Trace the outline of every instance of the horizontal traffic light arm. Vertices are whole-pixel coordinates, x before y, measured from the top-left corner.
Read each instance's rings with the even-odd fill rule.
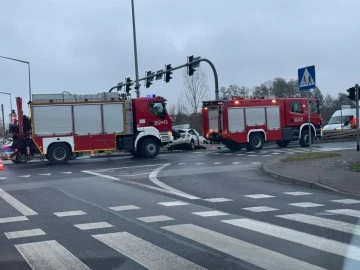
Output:
[[[156,76],[157,75],[162,75],[168,72],[171,72],[182,68],[187,67],[194,64],[202,62],[207,62],[210,66],[211,67],[214,74],[215,86],[215,96],[217,101],[219,98],[218,78],[217,72],[213,63],[209,60],[205,58],[201,58],[191,62],[175,67],[172,68],[155,74],[156,75],[147,76],[140,79],[139,80],[139,81],[143,81],[151,78]],[[125,86],[129,84],[131,85],[136,81],[132,81],[129,83],[124,83],[121,85]],[[112,92],[113,90],[118,88],[118,85],[111,88],[110,88],[109,92]]]

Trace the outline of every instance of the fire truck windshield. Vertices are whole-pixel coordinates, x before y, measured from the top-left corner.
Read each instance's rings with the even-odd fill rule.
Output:
[[[166,103],[164,102],[152,102],[154,103],[150,103],[150,111],[152,114],[162,118],[166,117],[167,113],[166,108]]]

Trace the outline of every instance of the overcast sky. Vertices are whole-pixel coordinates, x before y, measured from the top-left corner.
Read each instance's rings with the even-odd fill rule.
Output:
[[[275,78],[297,79],[297,68],[315,64],[317,84],[321,90],[334,96],[360,81],[360,0],[304,0],[300,1],[278,0],[243,1],[239,0],[135,0],[139,71],[141,77],[149,70],[155,71],[163,68],[165,64],[180,65],[185,63],[189,55],[201,56],[212,61],[217,68],[220,87],[235,84],[251,87]],[[32,93],[58,93],[64,91],[81,94],[105,91],[127,77],[135,78],[131,13],[131,0],[0,0],[0,55],[31,61]],[[28,101],[28,81],[26,64],[0,59],[0,91],[9,92]],[[176,71],[171,82],[157,81],[148,89],[141,87],[141,95],[153,93],[166,97],[170,104],[176,103],[183,88],[181,71]],[[214,97],[213,75],[207,64],[201,63],[202,67],[207,74],[211,91],[211,97]],[[6,112],[10,111],[8,96],[0,94],[0,103],[4,103]]]

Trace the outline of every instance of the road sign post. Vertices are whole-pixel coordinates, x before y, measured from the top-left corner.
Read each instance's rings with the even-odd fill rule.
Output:
[[[357,151],[360,151],[359,136],[360,138],[359,131],[360,130],[359,123],[359,101],[360,97],[359,85],[357,84],[355,85],[356,103],[356,127],[357,147]]]
[[[308,108],[308,132],[310,148],[310,152],[312,152],[312,139],[311,122],[311,118],[310,111],[311,113],[310,98],[310,90],[316,87],[315,66],[313,65],[314,66],[310,66],[298,69],[298,80],[299,90],[301,91],[308,90],[307,100]]]

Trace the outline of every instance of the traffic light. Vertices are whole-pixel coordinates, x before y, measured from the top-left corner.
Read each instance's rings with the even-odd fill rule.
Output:
[[[192,76],[195,70],[192,65],[188,65],[187,70],[188,68],[188,75],[191,76]],[[188,63],[191,63],[193,60],[194,56],[189,56],[188,59]]]
[[[153,76],[151,77],[146,79],[146,85],[145,83],[146,88],[149,88],[152,83],[152,81],[154,77]],[[145,77],[149,77],[150,76],[154,74],[150,71],[147,71],[145,75]]]
[[[200,61],[198,61],[202,58],[200,57],[188,56],[188,61],[187,72],[189,76],[192,76],[194,73],[196,69],[195,68],[199,67],[200,63]],[[193,62],[195,62],[197,63],[189,64]]]
[[[350,88],[346,91],[350,94],[346,97],[349,98],[351,100],[356,100],[356,96],[355,91],[356,91],[355,87],[351,87],[353,88]]]
[[[131,89],[131,80],[128,76],[128,78],[126,78],[126,91],[128,94]]]
[[[165,71],[166,71],[164,79],[167,84],[170,80],[171,79],[173,78],[171,76],[172,72],[170,70],[172,69],[171,64],[167,64],[165,67]]]

